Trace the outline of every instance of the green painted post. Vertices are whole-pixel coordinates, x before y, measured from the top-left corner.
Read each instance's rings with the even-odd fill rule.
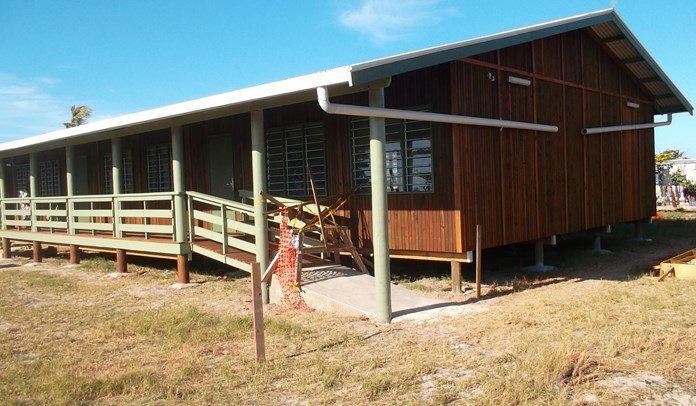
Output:
[[[256,249],[256,260],[259,264],[262,271],[267,268],[269,251],[268,242],[268,227],[267,220],[264,214],[266,207],[265,199],[260,194],[265,188],[266,176],[265,140],[264,127],[264,116],[262,110],[251,111],[252,166],[253,186],[253,196]],[[263,303],[269,303],[268,282],[262,282],[262,297]]]
[[[117,195],[122,193],[122,184],[121,179],[123,159],[122,154],[122,146],[120,138],[113,138],[112,141],[112,193]]]
[[[172,145],[172,163],[174,200],[175,242],[187,242],[187,220],[186,213],[185,190],[184,148],[183,135],[183,130],[181,126],[176,126],[171,129]]]
[[[187,222],[185,182],[185,171],[184,162],[185,161],[183,128],[179,126],[171,127],[172,161],[173,189],[174,193],[173,199],[174,219],[174,238],[176,242],[183,243],[187,242]],[[186,284],[190,283],[190,274],[188,258],[184,255],[177,255],[177,268],[178,282]]]
[[[38,156],[36,152],[30,153],[29,178],[29,195],[32,199],[30,202],[30,207],[31,231],[36,232],[37,228],[34,220],[35,204],[32,198],[38,197],[38,185],[39,167]]]
[[[374,263],[377,319],[388,324],[392,318],[390,268],[389,248],[386,173],[385,145],[386,141],[385,130],[385,118],[370,117],[370,158],[373,232]],[[384,107],[384,88],[378,87],[369,89],[369,106],[374,107]]]
[[[74,161],[75,157],[74,150],[74,146],[70,145],[72,146],[67,146],[65,150],[66,154],[66,188],[67,196],[70,197],[74,195],[74,184],[73,175],[75,171],[75,163]]]
[[[122,144],[120,138],[112,138],[112,194],[117,195],[122,193],[121,183],[122,165],[123,160],[122,155]],[[120,229],[120,201],[116,198],[112,198],[113,228],[114,236],[118,238],[122,237]]]
[[[3,230],[7,229],[7,225],[4,219],[4,199],[6,198],[5,179],[5,160],[0,158],[0,201],[2,201],[2,205],[0,207],[3,210],[0,210],[0,215],[2,215],[2,220],[0,225]]]
[[[66,155],[66,190],[68,198],[66,201],[66,211],[67,215],[66,217],[69,234],[73,234],[74,230],[72,224],[73,220],[70,212],[72,208],[69,206],[72,204],[70,199],[74,194],[74,186],[73,175],[75,172],[75,159],[74,146],[71,145],[66,147],[65,151]],[[80,253],[78,245],[70,244],[70,264],[79,264],[80,260]]]

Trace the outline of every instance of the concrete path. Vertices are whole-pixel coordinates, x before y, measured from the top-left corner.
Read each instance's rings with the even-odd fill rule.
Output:
[[[330,264],[323,264],[310,267],[304,267],[302,274],[302,295],[306,303],[311,307],[319,311],[337,312],[341,314],[367,316],[376,319],[375,282],[374,277],[359,272],[347,267]],[[459,303],[447,302],[434,298],[429,297],[397,285],[391,284],[391,291],[393,322],[411,319],[424,319],[443,314],[459,314],[467,312],[466,306]],[[271,300],[277,302],[282,296],[276,279],[274,278],[271,289]]]

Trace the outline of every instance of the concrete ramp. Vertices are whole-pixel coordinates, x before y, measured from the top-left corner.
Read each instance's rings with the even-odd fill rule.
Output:
[[[375,280],[373,276],[364,274],[347,267],[329,264],[302,267],[302,296],[309,306],[319,311],[333,312],[348,315],[366,316],[372,318],[376,318]],[[430,313],[452,307],[462,307],[457,303],[452,303],[429,297],[397,285],[391,284],[391,292],[393,321],[415,318],[427,318]],[[276,279],[271,284],[271,298],[272,302],[277,302],[283,297]]]

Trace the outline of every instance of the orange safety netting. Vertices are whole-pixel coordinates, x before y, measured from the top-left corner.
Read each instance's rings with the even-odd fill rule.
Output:
[[[283,296],[282,303],[283,303],[295,309],[310,312],[314,310],[307,305],[301,295],[299,288],[299,284],[296,280],[297,260],[297,250],[294,243],[292,231],[288,226],[288,212],[286,207],[281,209],[282,216],[279,234],[279,248],[276,272]]]

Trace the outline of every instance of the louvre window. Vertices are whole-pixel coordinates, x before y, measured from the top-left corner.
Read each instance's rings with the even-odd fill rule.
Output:
[[[15,169],[16,189],[17,193],[23,191],[29,194],[29,164],[14,164]]]
[[[121,181],[121,189],[123,193],[134,193],[133,169],[132,150],[124,150],[122,154]],[[113,176],[112,153],[108,153],[104,155],[104,193],[109,194],[113,194]]]
[[[57,196],[61,194],[60,179],[59,161],[57,160],[40,162],[39,166],[40,176],[40,196]]]
[[[386,172],[386,183],[388,192],[433,192],[433,178],[431,130],[431,122],[395,119],[386,119],[385,126],[386,143],[385,148]],[[354,186],[361,192],[367,192],[371,191],[370,150],[369,144],[370,140],[369,118],[356,118],[351,121],[352,174]]]
[[[298,126],[269,130],[266,133],[267,189],[270,194],[282,196],[308,196],[312,194],[308,169],[310,165],[317,195],[326,195],[327,190],[325,154],[325,140],[323,126],[320,122]]]
[[[172,191],[171,153],[171,148],[170,144],[159,144],[150,146],[146,148],[147,182],[148,192],[165,192]]]

